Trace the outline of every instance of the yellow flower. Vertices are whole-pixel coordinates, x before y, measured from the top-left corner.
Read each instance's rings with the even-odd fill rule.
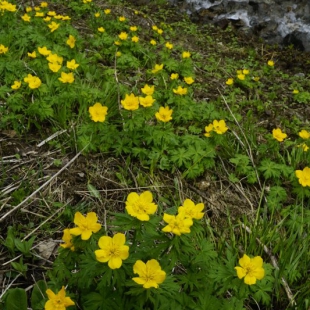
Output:
[[[145,264],[144,262],[140,260],[136,261],[136,262],[133,267],[133,271],[134,273],[139,275],[139,277],[135,277],[131,279],[138,284],[143,285],[143,288],[148,289],[152,287],[157,288],[159,287],[159,284],[163,283],[166,277],[166,272],[162,270],[160,265],[158,261],[154,259],[150,259],[152,260],[148,260]]]
[[[304,187],[309,186],[310,188],[310,168],[308,167],[306,167],[302,170],[297,170],[296,169],[295,174],[298,179],[299,183],[300,184]]]
[[[68,69],[75,70],[78,66],[79,68],[79,64],[76,63],[75,59],[70,60],[72,61],[67,61],[66,65]]]
[[[106,117],[108,108],[106,106],[102,106],[101,103],[97,102],[93,105],[94,106],[89,107],[89,111],[91,118],[94,122],[104,122]]]
[[[163,64],[160,65],[156,64],[155,65],[154,70],[153,68],[151,72],[154,74],[162,70],[163,68]]]
[[[56,295],[52,290],[48,289],[47,288],[46,293],[47,295],[49,300],[45,303],[45,310],[57,310],[55,309],[61,310],[65,310],[66,308],[75,304],[71,299],[70,297],[66,297],[66,294],[64,286],[63,285],[61,289]]]
[[[26,9],[25,9],[27,13],[31,12],[32,10],[32,8],[30,7],[26,7]]]
[[[146,191],[140,194],[139,196],[137,193],[133,192],[130,193],[127,198],[126,205],[126,209],[129,215],[135,217],[141,221],[149,221],[150,217],[148,216],[155,213],[157,209],[157,205],[153,202],[153,197],[151,192],[150,191]]]
[[[299,92],[299,90],[295,89],[291,92],[294,94],[298,94]]]
[[[170,75],[170,79],[173,80],[178,79],[179,78],[179,74],[177,73],[173,73]]]
[[[98,12],[97,12],[93,15],[97,18],[100,17],[100,13]]]
[[[150,42],[151,45],[155,46],[157,43],[153,38]]]
[[[43,20],[47,22],[49,22],[51,19],[52,18],[48,16],[43,19]]]
[[[105,9],[104,12],[106,15],[110,14],[111,12],[111,10],[109,9]]]
[[[130,30],[134,32],[137,31],[138,28],[136,26],[132,26],[131,25]]]
[[[57,24],[57,23],[53,21],[52,23],[47,26],[49,27],[51,32],[53,32],[59,28],[60,24]]]
[[[249,70],[248,69],[244,69],[243,68],[242,73],[245,75],[249,74]]]
[[[191,77],[184,77],[184,80],[186,84],[190,85],[194,83],[194,79]]]
[[[179,85],[177,89],[173,89],[173,91],[175,94],[182,95],[186,95],[187,93],[187,88],[183,88],[180,86]]]
[[[273,67],[274,65],[274,61],[270,60],[268,60],[267,64],[269,65],[267,66]]]
[[[41,9],[41,8],[37,6],[35,7],[34,8],[35,11],[40,11]]]
[[[169,224],[165,226],[162,230],[164,232],[170,232],[174,234],[179,236],[182,234],[186,233],[190,233],[190,228],[193,224],[192,218],[186,217],[184,212],[180,212],[182,213],[179,213],[175,216],[164,213],[163,220]]]
[[[103,263],[108,262],[109,268],[113,269],[117,269],[121,267],[122,261],[127,259],[129,255],[129,246],[125,245],[126,240],[125,235],[121,233],[117,233],[112,238],[108,236],[103,236],[99,239],[98,244],[100,250],[95,251],[96,260]]]
[[[2,44],[0,44],[0,54],[3,54],[7,53],[8,49],[8,47],[6,47]]]
[[[244,278],[244,283],[248,285],[252,285],[257,283],[255,281],[263,279],[265,275],[265,271],[263,267],[263,259],[259,256],[257,256],[253,258],[251,258],[245,254],[244,254],[242,258],[239,259],[239,264],[241,267],[238,266],[234,268],[236,270],[238,278],[240,279]]]
[[[204,135],[207,137],[209,137],[212,135],[210,134],[213,130],[213,124],[209,124],[209,125],[205,127],[205,131],[206,131]]]
[[[15,90],[19,89],[21,85],[21,81],[16,81],[18,80],[14,81],[13,85],[11,85],[11,87],[14,91]]]
[[[66,42],[67,46],[68,44],[70,48],[74,48],[76,40],[74,36],[70,35],[69,36],[69,37]]]
[[[273,129],[272,134],[274,139],[275,139],[280,142],[282,142],[286,137],[287,139],[287,134],[282,132],[280,128],[275,128],[277,129]]]
[[[61,57],[56,54],[50,53],[46,58],[49,62],[54,63],[62,64],[63,62],[63,57]]]
[[[238,74],[237,77],[239,80],[244,80],[245,79],[245,75],[243,74]]]
[[[121,103],[124,108],[124,109],[134,111],[132,110],[137,110],[139,107],[139,98],[137,97],[132,93],[129,96],[127,93],[124,100],[121,100]]]
[[[182,56],[182,58],[190,58],[191,57],[191,53],[187,51],[183,51]]]
[[[97,30],[100,32],[103,32],[101,33],[105,32],[105,29],[103,27],[99,27]]]
[[[92,2],[92,0],[83,0],[83,3],[86,4]]]
[[[69,73],[61,72],[61,77],[57,79],[63,83],[70,83],[70,84],[74,82],[74,76],[72,72]]]
[[[46,2],[41,2],[40,6],[43,8],[47,7],[48,5],[48,3]]]
[[[242,70],[237,70],[237,75],[243,74]]]
[[[119,51],[116,52],[116,57],[119,57],[123,54]]]
[[[119,19],[119,21],[123,22],[124,21],[127,19],[123,16],[120,16]]]
[[[157,33],[161,35],[163,32],[163,30],[162,29],[158,29],[157,32]]]
[[[56,62],[49,62],[48,65],[50,70],[54,72],[58,72],[60,70],[61,66],[61,65]]]
[[[226,82],[226,85],[232,85],[234,82],[233,78],[229,78]]]
[[[122,45],[121,44],[121,42],[117,41],[115,41],[114,44],[118,46]]]
[[[155,25],[153,25],[152,28],[155,32],[156,31],[158,30],[158,27]]]
[[[155,99],[150,95],[149,95],[145,97],[139,97],[139,101],[140,105],[144,106],[145,107],[151,107],[155,101]]]
[[[309,150],[309,147],[304,143],[301,144],[296,146],[299,147],[303,148],[303,151],[306,152]]]
[[[28,74],[27,77],[24,78],[24,82],[28,83],[29,88],[34,89],[40,87],[41,83],[42,83],[40,79],[41,78],[39,78],[35,76],[30,75],[32,74]]]
[[[173,48],[173,44],[172,44],[169,42],[168,42],[165,44],[166,48],[167,48],[171,50]]]
[[[21,18],[26,22],[30,22],[31,18],[28,14],[24,14]]]
[[[44,17],[45,14],[42,12],[36,12],[35,17]]]
[[[51,54],[51,51],[49,50],[44,46],[42,47],[38,47],[38,50],[40,54],[44,56],[49,56],[47,55]]]
[[[131,42],[135,42],[135,43],[139,41],[139,37],[135,36],[133,36],[131,40],[133,41]]]
[[[170,122],[168,121],[172,120],[172,115],[173,111],[171,108],[170,110],[168,106],[166,107],[160,107],[158,112],[155,113],[155,116],[158,121],[166,122]]]
[[[140,12],[136,10],[135,9],[134,14],[138,15],[139,13]]]
[[[142,93],[146,95],[153,95],[155,88],[154,84],[153,86],[149,86],[148,84],[144,84],[146,85],[142,88],[141,89]]]
[[[302,139],[306,140],[310,138],[310,132],[309,132],[305,130],[301,130],[299,133],[299,135]]]
[[[178,209],[179,214],[180,213],[184,212],[186,218],[187,217],[188,217],[192,219],[197,219],[197,220],[201,219],[204,215],[204,213],[202,212],[204,208],[204,204],[202,203],[200,203],[196,205],[195,204],[192,200],[188,199],[185,199],[185,200],[182,207],[181,205]]]
[[[63,21],[67,20],[71,20],[71,18],[70,17],[66,15],[67,16],[63,16],[62,19]]]
[[[72,235],[70,233],[70,229],[64,229],[62,239],[65,242],[59,245],[64,248],[68,248],[72,251],[74,251],[74,247],[72,243]]]
[[[69,230],[70,234],[76,236],[77,236],[81,235],[81,239],[83,240],[87,240],[91,237],[92,233],[97,233],[101,228],[101,224],[97,223],[98,219],[96,213],[94,212],[88,212],[85,218],[80,212],[76,212],[74,218],[74,222],[78,227],[73,228]]]
[[[118,36],[121,40],[126,40],[128,36],[129,35],[125,32],[121,32]]]
[[[260,80],[260,77],[254,77],[253,80],[257,82]]]
[[[224,120],[214,120],[213,123],[213,130],[218,134],[224,134],[228,129]]]
[[[61,15],[55,15],[54,18],[58,20],[62,20],[63,18],[63,16]]]

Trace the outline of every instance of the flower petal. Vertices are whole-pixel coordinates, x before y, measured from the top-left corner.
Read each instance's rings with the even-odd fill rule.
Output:
[[[236,267],[234,268],[237,272],[237,275],[239,279],[241,279],[246,276],[246,270],[244,268],[240,267]]]
[[[69,230],[69,231],[71,235],[77,236],[82,234],[82,232],[80,228],[78,227],[76,227]]]
[[[85,218],[80,212],[76,212],[74,218],[74,223],[78,226],[79,226],[83,223],[85,222]]]
[[[146,191],[144,192],[140,195],[140,199],[142,199],[146,202],[147,202],[151,203],[153,200],[153,196],[151,192],[150,191]]]
[[[100,237],[100,238],[98,242],[98,246],[102,249],[110,248],[112,244],[112,238],[108,236],[104,236]]]
[[[113,244],[116,246],[121,246],[125,244],[126,240],[125,235],[121,233],[118,233],[114,235],[113,238]]]
[[[86,230],[82,232],[81,237],[82,240],[88,240],[91,236],[92,235],[92,231],[90,230]]]
[[[105,263],[105,262],[109,261],[110,257],[111,256],[108,256],[106,251],[104,250],[95,250],[95,253],[94,251],[96,258],[97,261]]]
[[[250,276],[252,275],[247,274],[244,279],[244,283],[250,285],[256,284],[256,280],[255,276]]]
[[[133,271],[134,273],[139,275],[140,276],[141,276],[145,275],[146,271],[146,265],[143,261],[139,260],[137,260],[133,267]]]
[[[250,257],[245,254],[244,254],[242,258],[239,259],[239,262],[240,266],[245,268],[249,265],[251,261]]]
[[[110,258],[110,259],[108,263],[108,266],[112,269],[117,269],[121,267],[122,263],[122,259],[119,257],[114,257]]]
[[[139,199],[139,195],[137,193],[133,192],[131,193],[127,196],[127,200],[126,203],[129,202],[127,203],[132,203],[137,201]]]
[[[142,278],[138,277],[135,277],[131,279],[138,284],[144,285],[146,282],[146,280]]]
[[[252,257],[251,262],[254,266],[255,265],[256,268],[261,268],[263,265],[263,259],[259,256],[257,256],[253,258]]]

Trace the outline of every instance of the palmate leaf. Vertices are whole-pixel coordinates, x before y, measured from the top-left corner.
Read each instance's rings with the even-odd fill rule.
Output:
[[[263,174],[266,179],[275,178],[279,178],[281,174],[281,171],[282,165],[280,165],[268,159],[262,161],[260,167],[258,167],[258,170],[263,173]]]

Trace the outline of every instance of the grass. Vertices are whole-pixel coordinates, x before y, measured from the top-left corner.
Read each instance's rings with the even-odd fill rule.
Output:
[[[267,46],[256,38],[248,38],[229,27],[224,30],[208,25],[194,25],[186,15],[164,3],[136,7],[132,4],[121,4],[117,1],[72,2],[52,1],[38,10],[45,17],[37,17],[33,6],[30,23],[21,18],[31,4],[19,1],[15,12],[4,10],[0,24],[0,44],[5,52],[0,55],[0,151],[2,171],[0,177],[1,265],[0,277],[2,284],[0,309],[7,309],[16,295],[35,296],[32,309],[42,309],[48,298],[44,292],[48,287],[57,292],[64,285],[79,309],[103,309],[97,302],[102,289],[119,284],[121,293],[105,307],[121,309],[125,304],[132,309],[164,309],[169,299],[176,309],[209,309],[211,303],[215,309],[309,309],[309,176],[305,172],[303,186],[295,173],[309,166],[309,76],[306,72],[310,64],[309,54],[293,50]],[[100,274],[88,253],[93,252],[102,233],[112,235],[111,231],[125,232],[132,248],[126,267],[112,272],[106,264],[98,265],[106,273]],[[186,199],[205,204],[204,217],[194,224],[191,234],[163,236],[156,226],[165,225],[162,214],[174,215]],[[137,288],[133,286],[128,265],[135,258],[144,260],[153,258],[152,252],[168,274],[162,290]],[[86,213],[95,211],[103,228],[88,244],[75,237],[74,245],[79,251],[59,250],[65,228],[72,227],[76,212]],[[159,210],[144,227],[125,212],[126,198],[131,192],[151,191]],[[266,276],[253,285],[248,285],[238,278],[234,268],[244,254],[263,257]],[[51,70],[45,57],[37,51],[43,45],[63,59],[57,72]],[[155,90],[151,95],[155,101],[148,107],[141,104],[141,97],[148,96],[141,89],[153,84]],[[81,272],[74,276],[62,275],[58,270],[70,270],[70,259],[81,264]],[[100,114],[97,123],[90,109],[97,102],[108,109],[106,114]],[[167,106],[173,110],[171,120],[163,122],[164,116],[156,117],[159,108]],[[23,79],[29,74],[40,77],[42,84],[33,88]],[[81,289],[80,284],[92,272],[94,284],[101,280],[100,285]],[[51,10],[62,16],[70,16],[71,20],[43,20]],[[63,82],[61,72],[74,75],[74,81]],[[79,66],[75,69],[67,68],[66,62],[74,59]],[[125,100],[128,94],[133,94],[139,104]],[[67,42],[70,34],[77,40],[72,48]],[[13,81],[21,81],[21,88],[12,89]],[[155,74],[151,71],[161,63],[164,68]],[[280,128],[283,140],[271,133]],[[52,21],[60,27],[51,32]],[[195,81],[191,85],[183,79],[190,77]],[[162,258],[163,252],[170,256],[169,262]],[[182,58],[183,52],[190,52],[190,58]],[[159,255],[160,246],[170,245]],[[184,94],[177,91],[179,86],[188,91]],[[171,79],[172,72],[179,74],[176,80]],[[219,128],[214,121],[226,121]],[[111,285],[108,275],[117,281]],[[35,50],[37,58],[28,56]],[[205,257],[194,251],[199,248]],[[152,248],[145,240],[157,245]],[[114,305],[118,298],[123,304]],[[201,283],[208,283],[209,290]],[[144,246],[145,252],[138,254]]]

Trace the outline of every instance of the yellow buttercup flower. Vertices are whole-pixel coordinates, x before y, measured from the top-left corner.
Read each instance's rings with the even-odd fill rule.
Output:
[[[135,36],[133,36],[131,40],[133,40],[131,41],[137,43],[139,41],[139,37]]]
[[[70,20],[72,19],[70,17],[66,15],[67,16],[63,16],[62,19],[63,21]]]
[[[43,8],[48,7],[48,3],[46,2],[41,2],[40,6]]]
[[[301,130],[299,133],[299,135],[302,139],[306,140],[310,138],[310,132],[309,132],[305,130]]]
[[[164,65],[162,63],[161,65],[155,64],[154,69],[153,68],[151,72],[154,74],[162,70]]]
[[[31,18],[28,14],[24,14],[24,15],[20,17],[26,22],[30,22]]]
[[[180,86],[179,85],[177,89],[173,89],[173,91],[175,94],[182,95],[186,95],[187,93],[187,88],[183,88]]]
[[[53,17],[55,18],[53,19],[62,20],[63,18],[63,16],[61,15],[57,15]]]
[[[131,25],[130,30],[134,32],[137,31],[138,28],[136,26],[132,26]]]
[[[163,32],[163,30],[162,29],[158,29],[157,32],[157,33],[161,35]]]
[[[169,42],[168,42],[165,44],[166,48],[167,48],[171,50],[173,48],[173,44]]]
[[[121,44],[121,42],[117,41],[115,41],[114,44],[118,46],[122,45]]]
[[[61,77],[57,79],[63,83],[70,83],[70,84],[74,82],[74,76],[72,72],[69,73],[61,72]]]
[[[13,85],[11,85],[11,88],[14,90],[16,90],[20,88],[21,86],[21,81],[16,81],[18,80],[14,81]]]
[[[78,68],[79,66],[80,65],[76,63],[75,59],[70,60],[72,61],[67,61],[66,65],[68,69],[74,70]]]
[[[108,109],[106,106],[102,106],[101,103],[97,102],[93,105],[94,106],[89,107],[89,111],[91,118],[94,122],[104,122],[107,114]]]
[[[32,10],[32,8],[30,7],[26,7],[26,9],[25,9],[27,13],[31,12]]]
[[[30,74],[28,74],[27,77],[24,78],[24,82],[28,83],[29,88],[34,89],[38,88],[42,84],[41,80],[37,76],[33,76]]]
[[[124,40],[126,40],[128,36],[129,35],[125,32],[122,32],[118,35],[119,39]]]
[[[1,11],[1,10],[5,10],[10,12],[14,12],[18,9],[16,9],[16,5],[14,5],[6,1],[1,1],[0,4],[0,13]]]
[[[6,47],[2,44],[0,44],[0,54],[4,54],[8,52],[8,47]]]
[[[139,277],[135,277],[131,279],[138,284],[143,285],[143,288],[148,289],[152,287],[157,288],[158,288],[160,284],[164,282],[166,278],[166,272],[162,270],[160,265],[158,261],[154,259],[150,259],[152,260],[148,260],[145,264],[144,262],[140,260],[136,261],[136,262],[133,267],[133,271],[134,273],[139,275]]]
[[[137,97],[132,93],[129,96],[127,93],[124,100],[121,100],[121,103],[124,108],[124,109],[134,111],[132,110],[137,110],[139,107],[139,98]]]
[[[36,12],[35,17],[44,17],[45,16],[44,12]]]
[[[265,275],[265,271],[263,267],[263,259],[259,256],[257,256],[253,258],[251,258],[245,254],[244,254],[242,258],[239,259],[239,265],[242,267],[236,266],[235,269],[237,273],[238,278],[240,279],[244,278],[244,283],[248,285],[252,285],[257,283],[255,281],[263,279]]]
[[[34,8],[35,11],[40,11],[41,9],[41,8],[37,6],[35,7]]]
[[[105,9],[104,12],[106,15],[110,14],[111,12],[111,10],[109,9]]]
[[[59,245],[63,248],[68,248],[72,251],[74,251],[74,247],[72,243],[72,235],[70,233],[70,229],[64,229],[62,238],[62,242],[63,241],[65,242]]]
[[[192,219],[197,219],[197,220],[201,219],[204,215],[204,213],[202,212],[204,208],[204,204],[202,203],[200,203],[196,205],[195,204],[191,199],[185,199],[184,203],[183,201],[183,206],[181,206],[178,208],[178,212],[180,213],[184,212],[186,218],[187,217],[188,217]]]
[[[310,188],[310,168],[308,167],[306,167],[302,170],[297,170],[296,169],[295,174],[298,179],[299,183],[300,184],[304,187],[309,186]]]
[[[260,80],[260,77],[253,77],[253,79],[256,83],[257,82]]]
[[[156,31],[158,30],[158,27],[155,25],[153,25],[152,28],[155,32]]]
[[[249,70],[247,69],[243,69],[242,72],[242,74],[246,75],[249,74]]]
[[[170,232],[174,234],[179,236],[182,234],[186,233],[190,233],[190,228],[193,224],[193,222],[191,218],[186,216],[184,212],[180,212],[182,213],[179,213],[175,216],[164,213],[163,220],[169,225],[167,225],[161,230],[164,232]]]
[[[48,289],[47,288],[46,293],[47,295],[49,300],[45,303],[45,310],[54,310],[58,309],[61,310],[65,310],[67,307],[75,305],[75,304],[71,299],[70,297],[66,297],[66,294],[64,286],[63,285],[61,289],[56,295],[52,290]]]
[[[150,42],[151,45],[155,46],[157,43],[153,38]]]
[[[228,129],[224,120],[214,120],[213,123],[213,130],[218,134],[224,134]]]
[[[100,250],[95,251],[96,260],[103,263],[108,262],[109,268],[113,269],[117,269],[121,267],[123,260],[127,259],[129,255],[129,246],[125,245],[126,240],[125,235],[121,233],[116,233],[112,238],[108,236],[103,236],[99,239],[98,244]]]
[[[243,74],[238,74],[237,77],[239,80],[244,80],[245,79],[245,75]]]
[[[291,92],[294,94],[298,94],[299,92],[299,90],[295,89]]]
[[[184,58],[190,58],[191,57],[191,53],[187,51],[183,51],[182,54],[182,58],[186,59]]]
[[[155,113],[155,116],[158,121],[166,122],[170,122],[168,121],[172,120],[172,116],[171,116],[173,112],[174,111],[167,106],[165,107],[160,107],[158,112]]]
[[[93,15],[97,18],[100,17],[100,13],[98,12],[97,12]]]
[[[234,82],[233,78],[229,78],[226,82],[226,85],[232,85]]]
[[[56,62],[49,62],[48,65],[50,70],[54,72],[58,72],[60,70],[61,66],[61,65]]]
[[[99,27],[97,30],[102,33],[106,31],[105,30],[103,27]]]
[[[144,106],[145,107],[151,107],[155,101],[155,99],[150,95],[149,95],[145,97],[139,97],[139,101],[140,105]]]
[[[282,142],[286,137],[287,139],[287,134],[282,132],[283,131],[279,128],[275,128],[277,129],[273,129],[272,132],[273,138],[280,142]]]
[[[154,84],[153,86],[149,86],[148,84],[144,84],[146,85],[142,88],[141,89],[142,93],[146,95],[153,95],[155,88]]]
[[[305,153],[306,152],[309,150],[309,149],[308,145],[304,143],[301,144],[296,146],[298,147],[301,147]]]
[[[120,16],[119,19],[119,21],[123,22],[127,19],[123,16]]]
[[[213,124],[209,124],[209,125],[205,127],[205,131],[206,131],[204,135],[207,137],[210,137],[211,135],[212,130],[213,132]]]
[[[49,22],[51,19],[52,18],[48,16],[42,19],[46,22]]]
[[[56,54],[50,53],[46,58],[49,62],[54,63],[62,64],[63,62],[63,57],[61,57]]]
[[[87,240],[91,237],[92,233],[97,233],[101,228],[101,224],[97,223],[98,219],[96,213],[94,212],[88,212],[85,218],[80,212],[76,212],[74,218],[74,222],[78,227],[73,228],[69,231],[71,235],[78,236],[80,235],[82,240]]]
[[[119,51],[116,52],[116,57],[119,57],[123,54]]]
[[[51,50],[48,50],[46,46],[42,46],[44,47],[38,47],[38,50],[40,54],[44,56],[49,56],[47,55],[51,54]]]
[[[170,79],[173,80],[178,79],[179,78],[179,74],[177,73],[173,73],[170,75]]]
[[[184,77],[184,80],[186,84],[190,85],[194,83],[194,79],[191,77]]]
[[[268,66],[273,67],[274,65],[274,61],[272,60],[270,60],[267,62]]]
[[[52,23],[47,26],[49,27],[51,32],[53,32],[59,28],[60,24],[57,24],[57,23],[53,21]]]
[[[67,46],[68,44],[70,48],[74,48],[75,46],[76,40],[74,36],[70,35],[69,36],[69,37],[66,42]]]
[[[155,213],[157,209],[157,205],[153,202],[153,197],[151,192],[149,191],[145,191],[140,195],[134,192],[130,193],[127,198],[126,205],[126,209],[129,215],[135,217],[141,221],[149,221],[150,217],[148,216]]]

